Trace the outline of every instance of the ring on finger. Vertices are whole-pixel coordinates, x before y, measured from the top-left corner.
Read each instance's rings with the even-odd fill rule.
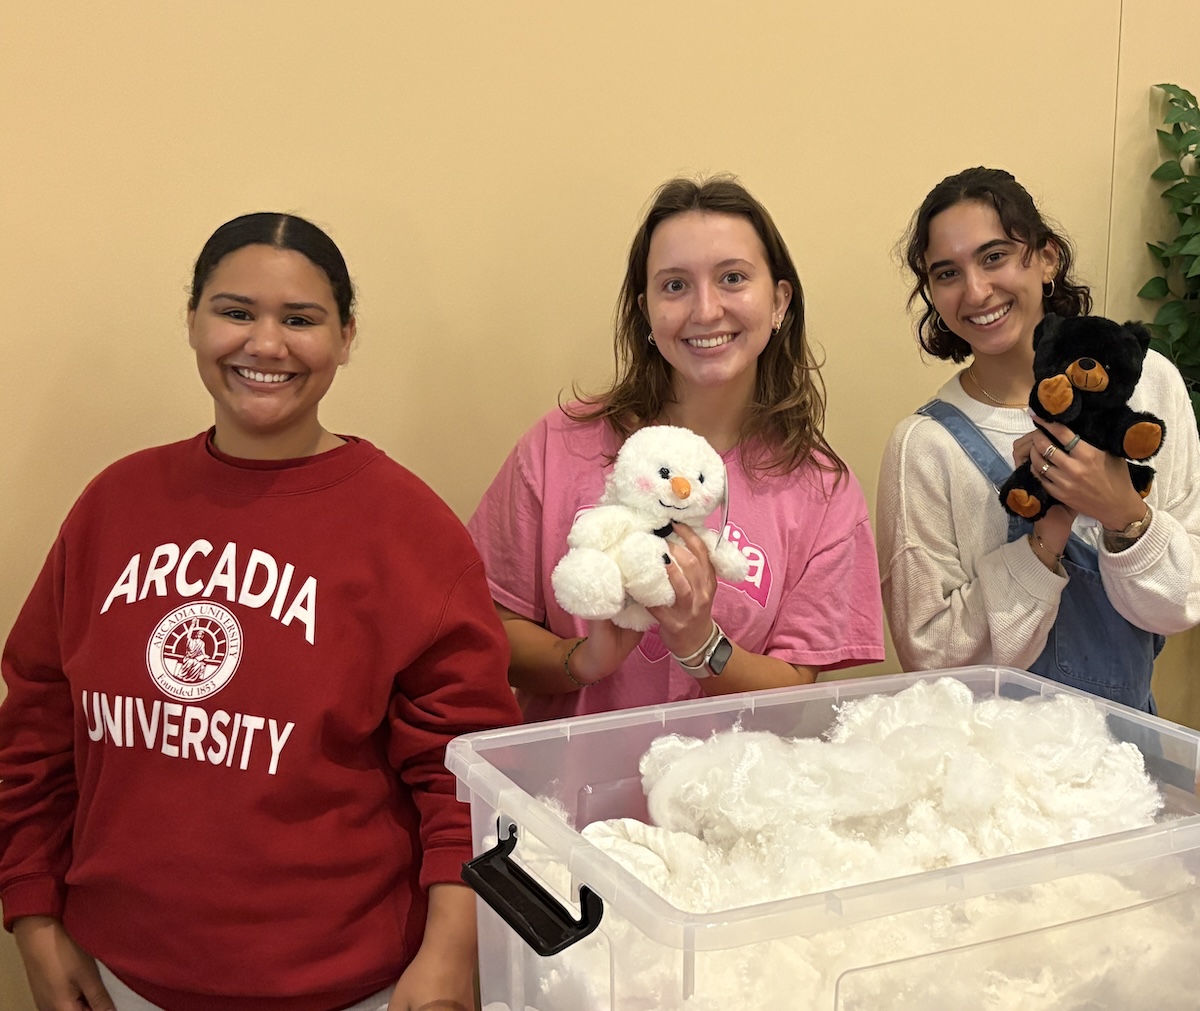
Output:
[[[1064,452],[1069,453],[1075,448],[1080,441],[1080,435],[1076,433],[1071,440],[1063,446]]]
[[[1049,462],[1045,462],[1042,466],[1040,470],[1040,474],[1044,477],[1050,468]]]
[[[1055,452],[1057,451],[1058,447],[1052,444],[1044,451],[1043,456],[1046,461],[1050,461]]]

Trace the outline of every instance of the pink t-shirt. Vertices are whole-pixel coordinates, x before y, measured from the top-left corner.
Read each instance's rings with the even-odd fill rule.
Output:
[[[728,477],[730,508],[725,534],[750,559],[750,576],[740,584],[719,583],[712,614],[732,640],[743,648],[791,663],[831,669],[880,660],[884,656],[882,607],[875,546],[864,495],[853,474],[835,484],[834,475],[807,464],[789,474],[751,479],[744,470],[737,449],[724,454]],[[565,613],[554,598],[549,575],[567,549],[567,535],[577,513],[598,503],[619,439],[605,421],[573,422],[555,408],[531,428],[511,452],[467,525],[483,558],[492,595],[498,603],[564,637],[586,634],[586,622]],[[594,713],[701,697],[700,684],[670,660],[669,653],[652,627],[619,670],[586,690],[556,695],[517,694],[527,721]],[[721,520],[715,513],[708,524],[716,529]]]

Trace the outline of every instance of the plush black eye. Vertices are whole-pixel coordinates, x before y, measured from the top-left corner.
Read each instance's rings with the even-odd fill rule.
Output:
[[[666,467],[661,467],[659,470],[659,474],[661,478],[666,479],[670,478],[670,470]]]
[[[704,477],[702,473],[697,476],[698,483],[703,484],[704,482]]]

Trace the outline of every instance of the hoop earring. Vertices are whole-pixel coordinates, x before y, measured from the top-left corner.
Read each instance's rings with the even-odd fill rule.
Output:
[[[950,329],[945,325],[939,313],[934,312],[934,318],[933,329],[946,333],[951,333]]]
[[[653,332],[650,332],[647,337],[648,343],[652,346],[657,347],[657,344]]]
[[[1055,282],[1053,278],[1048,282],[1043,282],[1043,298],[1047,300],[1052,297],[1055,291]],[[1046,291],[1046,284],[1049,283],[1049,291]]]
[[[782,321],[778,321],[773,324],[771,331],[771,335],[774,336],[778,335],[782,327]]]

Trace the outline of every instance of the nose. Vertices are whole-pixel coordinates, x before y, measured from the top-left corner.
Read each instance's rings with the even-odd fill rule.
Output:
[[[720,318],[723,314],[720,292],[712,285],[708,283],[701,283],[695,289],[696,293],[693,305],[693,319],[700,322],[709,322]]]
[[[671,478],[670,483],[672,490],[677,498],[686,500],[690,496],[691,490],[690,482],[685,478],[677,476]]]
[[[245,346],[247,353],[262,358],[285,358],[288,353],[284,328],[278,322],[268,319],[258,319],[252,324]]]
[[[992,291],[992,286],[987,276],[983,271],[976,269],[966,271],[966,294],[970,304],[981,306],[986,302]]]
[[[1079,367],[1086,371],[1094,370],[1097,364],[1095,360],[1088,358],[1082,358],[1078,360]]]

